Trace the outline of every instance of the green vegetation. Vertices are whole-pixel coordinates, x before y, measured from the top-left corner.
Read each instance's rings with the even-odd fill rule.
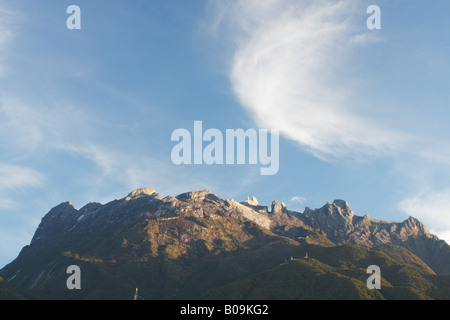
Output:
[[[313,246],[307,248],[310,258],[304,258],[289,260],[284,264],[237,281],[222,287],[211,290],[205,294],[202,298],[223,299],[331,299],[361,300],[359,299],[446,299],[450,297],[448,287],[450,276],[437,276],[427,266],[423,267],[404,264],[389,257],[383,251],[389,252],[389,248],[384,248],[382,252],[348,245],[324,248]],[[366,269],[370,264],[376,264],[380,266],[382,271],[382,290],[369,290],[366,285],[367,278]],[[403,252],[403,248],[398,249],[392,245],[393,255]],[[437,283],[437,277],[444,279],[447,283]],[[414,258],[408,254],[408,258]]]
[[[259,300],[286,299],[450,299],[450,276],[437,275],[421,260],[406,249],[394,246],[383,246],[373,250],[351,245],[336,246],[319,234],[311,233],[308,239],[295,240],[276,235],[248,221],[240,221],[230,216],[218,216],[214,219],[200,218],[186,215],[172,219],[148,218],[129,226],[119,225],[94,234],[80,233],[69,238],[60,238],[41,246],[25,248],[18,259],[2,270],[2,274],[7,280],[15,276],[12,283],[17,289],[4,281],[0,281],[0,299],[11,299],[131,299],[136,286],[144,299],[255,299]],[[69,291],[66,287],[66,268],[74,263],[82,269],[82,290]],[[365,284],[369,275],[365,272],[370,265],[379,265],[382,271],[382,290],[369,290]]]

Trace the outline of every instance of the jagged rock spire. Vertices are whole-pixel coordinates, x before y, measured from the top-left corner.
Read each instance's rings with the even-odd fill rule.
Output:
[[[244,204],[245,203],[252,206],[259,206],[258,200],[257,200],[255,196],[253,196],[251,200],[248,196],[245,202],[244,200]]]

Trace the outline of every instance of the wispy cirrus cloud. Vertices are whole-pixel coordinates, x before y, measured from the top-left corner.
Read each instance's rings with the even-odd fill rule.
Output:
[[[50,101],[40,94],[22,96],[9,92],[0,95],[0,146],[11,161],[32,162],[35,157],[48,160],[56,165],[54,173],[47,166],[44,170],[51,180],[59,181],[61,172],[70,176],[71,181],[66,182],[81,190],[77,195],[71,195],[76,202],[91,201],[109,202],[112,197],[121,197],[132,189],[146,186],[153,187],[163,194],[174,194],[209,187],[205,177],[194,177],[188,171],[173,166],[169,160],[170,151],[165,162],[164,155],[149,147],[143,147],[140,143],[149,143],[145,137],[137,136],[127,123],[114,124],[98,116],[93,106],[85,107],[68,97],[54,96]],[[81,174],[75,175],[67,174],[69,168],[78,168]],[[11,205],[11,200],[4,198],[0,206],[7,207]],[[131,104],[140,106],[139,101],[128,100]],[[63,160],[57,164],[56,158]],[[116,139],[109,139],[112,135]]]
[[[39,172],[33,169],[26,167],[10,164],[4,163],[0,163],[0,190],[13,190],[24,187],[35,187],[41,185],[43,180],[43,175]]]
[[[183,169],[172,165],[166,161],[163,161],[146,153],[125,152],[121,149],[111,148],[111,146],[103,146],[96,144],[91,144],[84,146],[70,145],[66,146],[65,150],[89,160],[98,169],[100,173],[96,175],[89,175],[83,178],[86,185],[84,197],[96,202],[109,202],[112,196],[120,197],[125,195],[121,191],[125,190],[129,191],[141,187],[152,187],[164,196],[167,195],[175,195],[186,192],[190,190],[202,190],[215,184],[205,181],[207,177],[197,177],[193,174],[189,175]],[[109,186],[117,186],[112,190],[108,190]]]
[[[223,28],[232,34],[233,49],[230,53],[229,75],[234,93],[244,108],[260,127],[279,128],[284,137],[298,142],[300,146],[322,159],[338,158],[348,156],[356,158],[367,156],[373,157],[390,153],[398,148],[403,138],[401,133],[363,115],[371,106],[359,105],[355,110],[354,101],[354,79],[349,79],[343,75],[355,46],[380,40],[380,38],[360,31],[354,19],[355,11],[360,8],[356,2],[347,0],[335,1],[289,1],[283,0],[251,1],[225,1],[216,6],[216,18],[212,28],[217,31]]]
[[[84,109],[68,103],[63,99],[54,98],[54,101],[49,102],[44,100],[37,95],[32,98],[21,98],[16,94],[6,93],[3,91],[0,98],[0,137],[9,142],[8,149],[23,154],[28,155],[39,149],[62,148],[69,143],[81,143],[90,138],[94,131],[93,130],[96,120]]]
[[[25,188],[33,188],[42,186],[44,182],[45,178],[44,174],[34,169],[28,167],[5,163],[0,163],[0,209],[15,209],[17,202],[14,198],[13,194]]]
[[[0,198],[0,210],[11,209],[15,208],[16,206],[16,202],[11,199],[5,198]]]

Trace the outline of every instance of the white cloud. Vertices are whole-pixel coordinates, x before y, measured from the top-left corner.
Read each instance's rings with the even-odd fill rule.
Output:
[[[127,152],[122,148],[114,148],[110,146],[101,146],[93,143],[86,146],[72,145],[68,145],[63,149],[88,160],[100,170],[100,174],[91,173],[83,177],[79,177],[81,185],[85,185],[84,190],[83,200],[101,202],[103,203],[111,201],[112,197],[120,198],[126,195],[129,191],[143,187],[152,187],[163,196],[169,195],[175,195],[193,190],[201,190],[207,188],[213,184],[207,182],[205,176],[197,176],[191,172],[177,166],[172,165],[169,161],[163,161],[144,152],[139,153],[133,152]]]
[[[0,198],[0,209],[4,210],[7,209],[14,209],[16,206],[16,202],[11,199],[5,198]]]
[[[118,155],[110,151],[108,151],[103,147],[93,144],[87,145],[68,145],[62,148],[68,151],[73,152],[91,161],[96,164],[101,171],[103,176],[107,176],[112,174],[116,172],[119,166]]]
[[[305,197],[297,196],[295,196],[291,198],[288,202],[289,203],[293,203],[302,204],[308,201],[307,200]]]
[[[350,43],[355,44],[363,45],[366,44],[383,42],[384,40],[379,34],[371,32],[372,33],[365,32],[363,33],[357,34],[350,38]]]
[[[43,181],[43,175],[39,172],[33,169],[16,165],[9,164],[5,163],[0,163],[0,191],[11,190],[15,190],[19,188],[30,187],[36,187],[41,185]]]
[[[397,150],[402,139],[402,135],[365,116],[371,106],[361,105],[355,106],[353,87],[354,79],[346,79],[343,72],[356,42],[360,44],[378,40],[373,37],[353,30],[361,30],[354,23],[355,10],[361,7],[354,1],[294,1],[277,0],[265,1],[245,1],[226,2],[217,9],[217,17],[213,25],[214,30],[222,23],[236,40],[233,54],[231,59],[229,75],[234,92],[242,105],[260,127],[279,129],[282,135],[297,142],[305,149],[322,159],[350,156],[357,159],[388,154]]]
[[[0,102],[0,112],[1,116],[0,125],[1,123],[0,133],[3,137],[4,141],[9,141],[16,148],[22,148],[28,151],[34,150],[44,139],[43,134],[45,121],[41,113],[36,112],[36,110],[25,105],[17,99],[6,98],[3,93]]]
[[[406,214],[414,217],[418,219],[426,225],[430,227],[429,231],[434,234],[450,243],[450,187],[449,189],[439,190],[440,191],[429,189],[421,192],[412,197],[405,199],[399,203],[399,209]]]
[[[14,209],[17,207],[17,203],[14,199],[13,193],[20,191],[24,188],[38,187],[42,185],[44,181],[44,175],[36,170],[26,167],[5,163],[0,163],[0,190],[1,194],[0,203],[0,209],[4,210],[9,209]]]
[[[18,98],[18,95],[2,93],[0,104],[0,135],[4,140],[10,142],[9,150],[24,152],[28,155],[38,149],[61,148],[70,143],[80,143],[88,139],[93,132],[93,122],[92,118],[84,109],[71,105],[62,99],[55,98],[51,103],[40,101],[39,97],[33,96],[33,103],[26,98]]]

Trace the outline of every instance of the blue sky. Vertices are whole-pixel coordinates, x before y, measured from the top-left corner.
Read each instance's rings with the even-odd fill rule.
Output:
[[[357,215],[369,214],[374,218],[401,222],[411,215],[421,220],[439,237],[450,240],[450,109],[450,26],[448,1],[352,1],[252,0],[232,1],[130,0],[102,1],[93,0],[49,1],[2,0],[0,6],[0,266],[10,262],[30,240],[41,218],[53,207],[62,202],[71,201],[77,209],[92,201],[104,203],[124,197],[138,187],[153,187],[163,196],[194,190],[208,189],[222,197],[242,201],[253,195],[265,206],[278,199],[294,210],[303,211],[305,206],[316,208],[336,199],[346,199]],[[202,121],[205,129],[280,129],[280,167],[277,176],[260,176],[258,165],[174,165],[171,160],[171,133],[180,127],[192,131],[195,120]],[[73,3],[81,8],[81,30],[68,30],[66,8]],[[366,8],[374,3],[381,8],[381,30],[368,30]]]

